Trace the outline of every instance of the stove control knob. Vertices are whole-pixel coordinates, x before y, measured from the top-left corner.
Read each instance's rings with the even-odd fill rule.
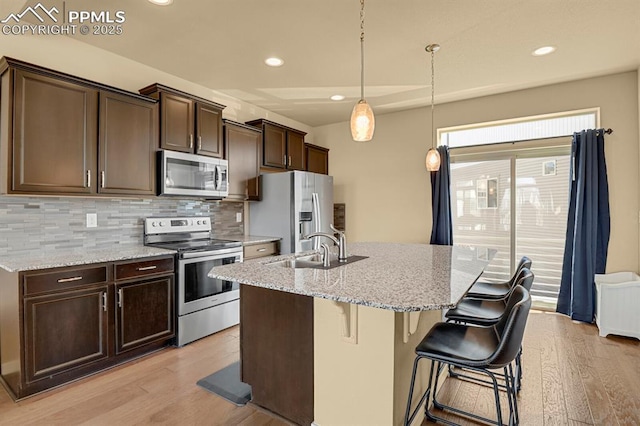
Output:
[[[164,222],[161,221],[158,223],[160,227],[163,227],[164,226]]]
[[[152,227],[156,227],[157,226],[157,222],[152,222],[151,225]]]
[[[203,225],[206,225],[208,223],[207,220],[208,219],[204,219],[202,222]]]
[[[196,224],[199,225],[201,224],[201,221],[199,220],[197,220]]]

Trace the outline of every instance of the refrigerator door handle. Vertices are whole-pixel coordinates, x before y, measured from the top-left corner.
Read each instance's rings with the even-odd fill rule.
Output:
[[[312,195],[313,215],[314,225],[314,232],[321,232],[322,230],[320,205],[319,200],[319,194],[314,192]],[[318,250],[320,247],[320,239],[315,237],[314,242],[314,249]]]

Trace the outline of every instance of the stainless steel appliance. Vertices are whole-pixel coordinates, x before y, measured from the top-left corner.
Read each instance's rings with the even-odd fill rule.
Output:
[[[315,232],[333,233],[330,227],[333,221],[333,177],[309,172],[293,171],[289,172],[265,174],[261,175],[262,201],[250,203],[249,229],[251,234],[281,237],[281,253],[285,254],[310,250],[314,248],[319,248],[322,238],[307,239],[303,237]]]
[[[208,217],[173,217],[171,218],[145,218],[145,245],[177,250],[176,260],[177,304],[177,345],[181,346],[239,323],[239,283],[224,280],[209,278],[208,274],[212,267],[243,261],[243,250],[241,242],[211,238],[211,223]]]
[[[158,155],[159,172],[158,181],[159,195],[171,195],[194,196],[215,199],[220,199],[228,196],[228,164],[227,160],[186,153],[163,150],[159,150]]]

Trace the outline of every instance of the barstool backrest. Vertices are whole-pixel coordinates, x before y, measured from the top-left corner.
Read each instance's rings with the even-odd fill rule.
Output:
[[[528,290],[519,284],[512,292],[507,304],[506,311],[509,315],[504,315],[498,323],[494,326],[496,334],[499,336],[500,342],[498,347],[488,361],[489,368],[502,368],[514,360],[521,346],[527,319],[531,305],[531,299]]]
[[[514,273],[510,280],[510,285],[513,285],[516,281],[520,273],[523,268],[531,269],[532,263],[531,259],[526,256],[523,256],[520,260]]]

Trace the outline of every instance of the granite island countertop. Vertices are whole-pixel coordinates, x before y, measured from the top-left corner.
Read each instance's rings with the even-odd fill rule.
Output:
[[[127,245],[119,246],[116,245],[108,247],[91,249],[82,249],[58,250],[54,253],[46,252],[4,256],[0,257],[0,268],[10,272],[18,272],[80,265],[87,264],[109,262],[141,258],[175,254],[176,250],[171,250],[145,246],[141,245]]]
[[[303,295],[403,312],[446,309],[454,306],[480,275],[495,253],[496,250],[457,246],[444,246],[421,244],[382,243],[352,243],[347,246],[349,255],[367,256],[369,258],[331,269],[285,268],[276,262],[305,255],[301,254],[281,256],[267,259],[259,259],[212,268],[209,276],[239,282],[244,284]]]

